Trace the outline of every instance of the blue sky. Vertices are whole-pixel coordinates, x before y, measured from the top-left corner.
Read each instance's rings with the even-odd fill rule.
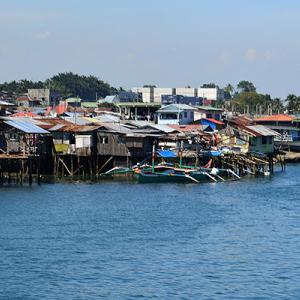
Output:
[[[284,98],[289,93],[300,94],[299,74],[300,70],[300,1],[286,0],[180,0],[106,0],[42,0],[1,0],[0,19],[0,82],[26,78],[34,80],[43,80],[59,72],[71,71],[82,74],[93,74],[115,86],[131,87],[146,84],[170,87],[191,85],[196,87],[208,82],[215,82],[222,87],[228,83],[235,85],[241,80],[251,80],[257,87],[259,92],[266,93]]]

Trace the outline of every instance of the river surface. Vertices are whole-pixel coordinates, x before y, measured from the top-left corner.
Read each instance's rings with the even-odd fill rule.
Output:
[[[0,299],[142,299],[300,299],[300,165],[288,165],[286,172],[269,177],[214,184],[137,184],[125,182],[104,182],[100,184],[45,184],[31,187],[0,187]]]

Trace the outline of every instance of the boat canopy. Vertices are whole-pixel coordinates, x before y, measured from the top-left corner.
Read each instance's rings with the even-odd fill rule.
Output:
[[[166,158],[173,158],[177,157],[177,154],[174,152],[170,150],[157,150],[157,154],[161,157]]]

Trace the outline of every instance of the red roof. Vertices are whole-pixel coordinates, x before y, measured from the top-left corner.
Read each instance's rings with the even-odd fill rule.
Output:
[[[36,113],[22,111],[11,115],[11,117],[37,117],[40,115],[34,114]]]
[[[284,114],[279,114],[277,115],[266,116],[259,118],[258,118],[253,121],[258,122],[289,122],[293,121],[294,118],[292,116]]]
[[[65,102],[61,104],[56,106],[55,109],[56,113],[60,115],[61,114],[62,114],[67,111],[68,104],[66,103],[68,102]]]
[[[32,99],[27,96],[21,96],[17,98],[16,101],[32,101],[30,100]]]
[[[224,123],[218,120],[211,118],[202,118],[209,121],[218,125],[224,125]]]

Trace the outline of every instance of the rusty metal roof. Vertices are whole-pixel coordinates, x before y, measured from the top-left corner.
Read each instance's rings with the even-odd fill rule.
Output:
[[[250,126],[246,126],[245,125],[246,129],[250,129],[251,133],[255,135],[256,136],[276,136],[280,135],[279,133],[265,126],[261,125],[252,125]]]
[[[93,125],[83,125],[65,124],[58,124],[53,127],[49,129],[50,131],[67,132],[75,132],[73,133],[80,132],[89,132],[94,131],[101,127],[100,125],[95,126]]]

